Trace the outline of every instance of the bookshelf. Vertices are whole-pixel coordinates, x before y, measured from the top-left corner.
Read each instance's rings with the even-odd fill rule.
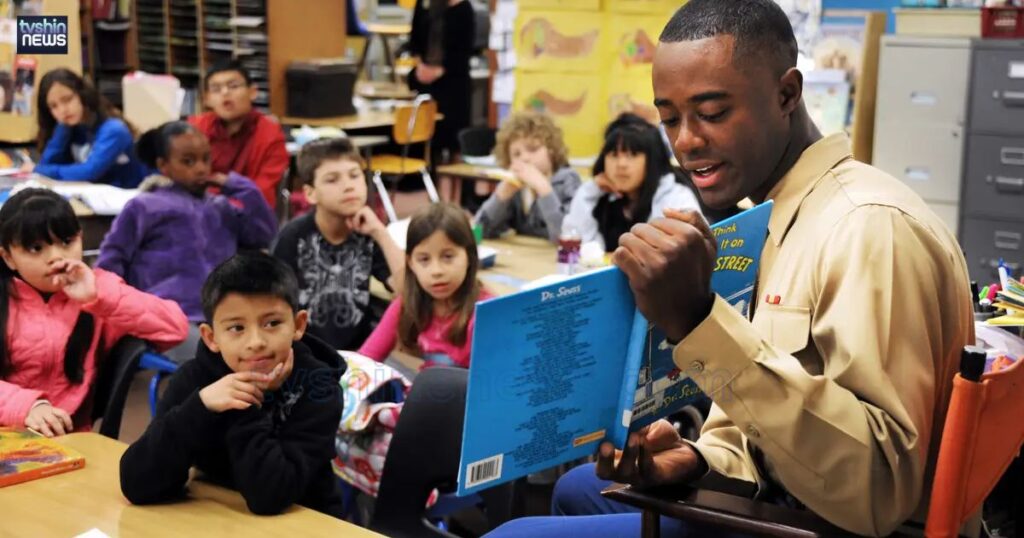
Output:
[[[137,32],[134,44],[137,54],[137,68],[150,73],[169,73],[179,78],[187,94],[182,113],[190,114],[202,111],[201,80],[207,69],[221,60],[236,58],[249,73],[259,91],[253,105],[259,110],[283,116],[285,100],[284,73],[290,61],[319,57],[344,56],[345,24],[345,3],[334,0],[134,0],[133,15]]]

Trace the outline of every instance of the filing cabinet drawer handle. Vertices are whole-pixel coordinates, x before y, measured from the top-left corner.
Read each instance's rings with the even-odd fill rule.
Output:
[[[1010,250],[1019,250],[1021,245],[1021,239],[1022,237],[1020,233],[1001,231],[996,231],[994,235],[994,244],[997,249]]]
[[[1017,193],[1024,192],[1024,177],[1016,177],[1018,178],[999,176],[995,177],[996,190],[1000,192],[1009,193]]]
[[[1000,153],[1000,159],[1003,164],[1010,165],[1024,166],[1024,148],[1002,147]]]
[[[1002,91],[1002,99],[1006,107],[1020,107],[1024,106],[1024,92],[1018,91]]]

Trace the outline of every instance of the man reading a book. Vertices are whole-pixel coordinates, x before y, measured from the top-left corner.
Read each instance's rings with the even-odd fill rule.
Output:
[[[707,205],[721,209],[748,197],[755,202],[775,201],[749,320],[709,290],[716,245],[708,227],[697,213],[666,211],[665,218],[636,226],[621,238],[613,260],[628,276],[640,311],[676,342],[674,361],[683,373],[691,376],[715,402],[698,441],[686,442],[665,420],[631,435],[621,454],[607,442],[600,447],[597,465],[577,468],[561,478],[553,497],[554,513],[579,517],[524,519],[502,526],[495,535],[637,536],[641,524],[638,510],[602,498],[598,492],[612,481],[643,486],[686,483],[720,476],[752,483],[760,500],[810,510],[839,527],[863,535],[887,535],[906,522],[923,522],[945,413],[962,346],[975,342],[966,263],[953,235],[909,188],[880,170],[853,160],[845,134],[822,138],[802,103],[802,74],[796,69],[797,45],[787,16],[772,0],[691,0],[675,14],[662,33],[653,66],[654,101],[674,151]],[[665,536],[711,536],[719,533],[662,517]]]

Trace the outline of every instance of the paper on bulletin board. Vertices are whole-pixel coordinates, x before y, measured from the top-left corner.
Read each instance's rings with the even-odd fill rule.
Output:
[[[600,34],[603,24],[603,14],[598,12],[519,11],[514,35],[517,69],[530,72],[591,73],[599,71],[604,57]]]
[[[561,128],[571,156],[584,157],[596,155],[600,148],[604,128],[607,122],[602,76],[598,74],[517,73],[513,110],[518,111],[528,110],[548,114]]]
[[[613,73],[620,74],[636,69],[649,70],[652,64],[655,50],[662,30],[669,19],[669,15],[625,15],[609,13],[605,17],[606,29],[603,33],[608,41],[606,47],[608,64]]]
[[[17,56],[15,60],[15,69],[10,112],[19,116],[32,116],[35,98],[36,74],[38,62],[35,58],[24,56]]]
[[[648,66],[644,68],[638,68],[614,77],[608,77],[606,88],[606,111],[608,122],[625,113],[633,113],[652,123],[657,123],[659,119],[658,111],[653,105],[652,68]]]
[[[606,0],[607,11],[614,13],[658,14],[664,14],[666,22],[671,15],[682,6],[686,4],[686,0]]]

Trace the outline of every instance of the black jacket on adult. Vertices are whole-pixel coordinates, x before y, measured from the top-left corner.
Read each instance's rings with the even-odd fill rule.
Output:
[[[458,151],[457,133],[470,125],[471,101],[470,59],[474,53],[475,31],[475,14],[470,0],[465,0],[457,5],[445,8],[439,24],[432,24],[430,11],[419,2],[414,12],[409,44],[409,50],[427,64],[444,66],[444,75],[430,84],[423,84],[416,78],[414,70],[409,76],[409,87],[423,93],[428,93],[438,102],[438,110],[446,117],[436,125],[434,142],[436,151],[445,148]]]
[[[183,497],[191,466],[195,466],[213,481],[238,490],[253,513],[264,515],[278,514],[294,503],[337,517],[342,517],[342,498],[330,463],[335,454],[334,441],[342,410],[342,398],[338,381],[345,368],[344,362],[335,350],[310,335],[293,344],[294,366],[291,375],[277,391],[265,393],[264,405],[240,411],[211,412],[202,403],[198,391],[232,372],[219,354],[213,353],[201,341],[195,360],[185,363],[171,378],[157,409],[157,415],[141,438],[131,445],[120,459],[121,492],[134,504],[158,503]]]

